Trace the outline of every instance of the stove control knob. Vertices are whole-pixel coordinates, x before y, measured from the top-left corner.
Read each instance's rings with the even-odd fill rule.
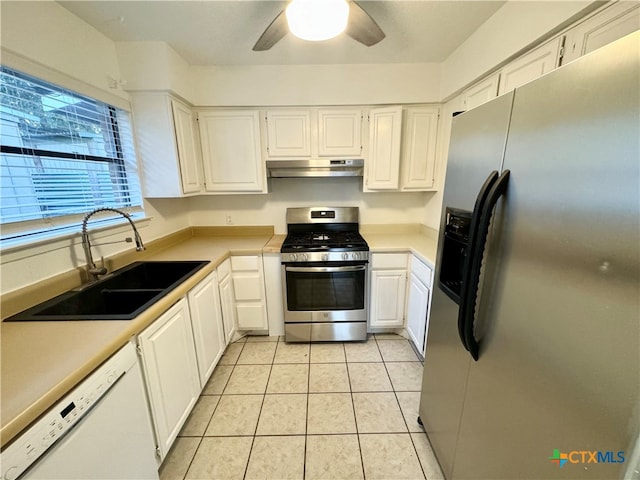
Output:
[[[293,261],[297,261],[298,255],[294,253],[292,254],[291,255],[291,260]]]
[[[353,252],[355,253],[351,253],[353,254],[351,255],[353,260],[358,260],[359,258],[359,254],[357,252]]]
[[[329,254],[328,253],[324,253],[322,256],[322,260],[324,261],[328,261],[329,258]]]
[[[302,255],[301,253],[302,261],[307,261],[308,259],[308,254],[304,253]]]
[[[346,252],[342,254],[342,259],[344,260],[348,260],[349,254]]]

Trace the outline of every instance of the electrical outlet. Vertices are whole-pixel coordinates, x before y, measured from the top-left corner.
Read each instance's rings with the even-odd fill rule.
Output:
[[[232,217],[231,214],[226,214],[226,224],[228,225],[232,225],[233,223]]]

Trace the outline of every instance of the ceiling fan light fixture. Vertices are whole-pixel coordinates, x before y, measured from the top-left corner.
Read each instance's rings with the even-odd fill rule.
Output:
[[[349,3],[345,0],[292,0],[286,9],[286,16],[290,31],[297,37],[309,41],[318,41],[327,40],[335,37],[344,31],[347,25],[349,14]]]

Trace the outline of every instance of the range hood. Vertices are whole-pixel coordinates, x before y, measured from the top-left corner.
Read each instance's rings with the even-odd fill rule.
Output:
[[[268,177],[277,178],[304,177],[334,177],[363,176],[364,159],[358,159],[335,160],[327,159],[313,159],[311,160],[271,160],[266,162],[267,171]]]

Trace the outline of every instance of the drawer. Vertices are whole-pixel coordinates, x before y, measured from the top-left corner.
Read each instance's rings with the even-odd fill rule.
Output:
[[[371,268],[375,270],[382,269],[407,269],[409,255],[404,253],[375,253],[371,255]]]
[[[264,290],[262,280],[260,275],[256,273],[233,273],[233,282],[236,301],[258,301],[262,300]]]
[[[233,272],[240,271],[259,271],[259,256],[231,256],[231,268]]]
[[[411,273],[415,276],[430,289],[432,288],[432,272],[431,268],[424,264],[424,263],[414,256],[412,256],[411,261]]]
[[[231,271],[231,266],[230,261],[227,257],[217,268],[218,278],[219,281],[222,281],[225,277],[229,275]]]

